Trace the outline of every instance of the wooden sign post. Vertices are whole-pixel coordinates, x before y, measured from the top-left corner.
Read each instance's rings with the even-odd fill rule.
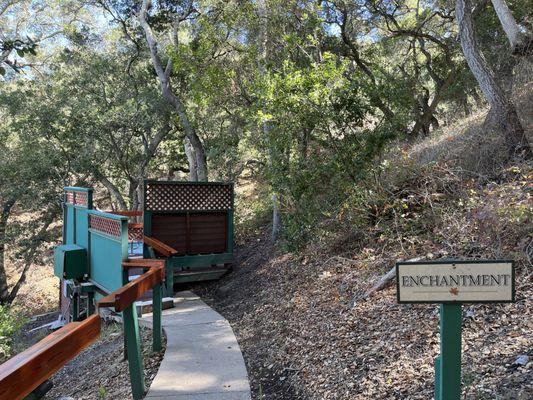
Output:
[[[399,303],[440,303],[440,330],[441,334],[440,355],[435,361],[435,400],[460,400],[461,388],[461,345],[462,303],[494,303],[515,302],[515,295],[514,262],[502,260],[488,261],[454,261],[414,262],[400,262],[396,264],[397,290],[397,298]]]

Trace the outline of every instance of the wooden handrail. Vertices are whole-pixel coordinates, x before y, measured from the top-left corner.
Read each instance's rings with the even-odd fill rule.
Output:
[[[165,269],[162,265],[152,268],[136,279],[130,282],[126,285],[120,288],[114,292],[103,298],[98,302],[98,307],[114,307],[115,311],[120,312],[132,304],[137,300],[145,293],[156,285],[161,284],[164,278]]]
[[[150,246],[157,252],[166,257],[169,257],[178,254],[178,251],[164,243],[154,238],[144,235],[144,243]]]
[[[70,323],[49,335],[28,349],[10,359],[0,366],[0,400],[15,400],[22,399],[29,394],[83,350],[96,340],[100,333],[100,315],[94,314],[83,321]]]
[[[160,267],[164,268],[165,264],[165,260],[159,259],[133,259],[122,262],[122,265],[123,269],[140,268],[156,268]]]
[[[143,229],[143,223],[128,223],[128,228],[139,229]]]

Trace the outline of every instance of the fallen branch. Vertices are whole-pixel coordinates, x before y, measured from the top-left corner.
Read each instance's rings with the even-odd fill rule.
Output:
[[[375,293],[387,287],[396,277],[396,266],[393,266],[387,273],[381,277],[377,283],[368,290],[365,294],[360,297],[360,299],[366,299],[370,297]],[[414,262],[419,261],[424,257],[417,257],[405,261],[409,262]]]

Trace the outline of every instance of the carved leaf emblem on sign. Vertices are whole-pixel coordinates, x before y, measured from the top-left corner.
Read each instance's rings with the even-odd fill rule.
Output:
[[[452,295],[456,295],[456,297],[459,293],[458,288],[451,288],[449,291]]]

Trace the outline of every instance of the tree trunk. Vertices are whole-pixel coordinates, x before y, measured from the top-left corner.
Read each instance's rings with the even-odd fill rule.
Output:
[[[135,211],[142,210],[142,198],[144,194],[143,192],[144,178],[144,170],[141,170],[137,178],[132,178],[130,182],[130,210]],[[139,222],[137,218],[135,218],[134,221]]]
[[[184,140],[184,148],[186,156],[188,160],[189,168],[189,181],[198,181],[198,174],[197,161],[196,152],[190,141],[187,136]]]
[[[208,175],[207,162],[204,147],[188,117],[184,104],[172,91],[168,79],[165,81],[161,81],[162,92],[167,101],[174,107],[178,114],[186,135],[186,146],[189,146],[192,150],[194,161],[188,157],[190,170],[195,172],[194,175],[190,172],[190,176],[195,176],[194,181],[199,181],[203,182],[208,180]]]
[[[266,0],[258,0],[257,2],[259,21],[258,42],[259,46],[258,69],[260,73],[264,75],[267,71],[265,66],[268,55],[267,47],[268,21],[268,14]],[[276,189],[273,184],[273,192],[271,197],[272,203],[272,230],[271,237],[273,242],[277,242],[281,228],[281,226],[278,209],[278,195]],[[265,121],[262,126],[263,135],[267,138],[268,148],[268,163],[270,168],[273,168],[275,163],[277,162],[275,155],[276,150],[272,144],[270,136],[272,127],[270,121]]]
[[[135,210],[136,198],[136,192],[137,182],[130,178],[129,181],[128,195],[129,201],[129,206],[126,210]]]
[[[279,200],[276,185],[272,183],[272,189],[273,191],[271,196],[272,206],[272,229],[271,236],[272,242],[276,242],[278,240],[281,229],[281,221],[279,215],[279,206],[278,208]],[[268,164],[271,169],[275,168],[277,163],[279,162],[279,158],[275,156],[277,152],[273,144],[270,136],[272,127],[269,121],[262,124],[263,135],[265,135],[267,139],[268,147]]]
[[[436,111],[437,107],[441,100],[442,96],[451,84],[456,76],[455,71],[451,71],[444,82],[437,86],[432,101],[428,105],[429,97],[429,91],[423,100],[425,103],[422,108],[423,111],[416,121],[410,133],[410,137],[415,138],[419,133],[422,129],[425,133],[429,133],[429,128],[432,124],[435,130],[438,126],[438,121],[434,115]]]
[[[513,156],[519,154],[529,157],[531,156],[531,150],[514,106],[510,101],[500,86],[495,79],[493,72],[477,45],[472,18],[470,0],[456,0],[456,16],[458,23],[461,46],[468,65],[490,105],[491,109],[490,114],[501,128],[505,138],[509,152]]]
[[[6,234],[7,224],[10,214],[12,208],[14,204],[13,200],[8,202],[4,204],[0,214],[0,304],[6,303],[9,297],[9,293],[7,280],[7,276],[5,268],[5,250]]]
[[[56,214],[51,212],[44,218],[43,225],[33,239],[33,243],[27,251],[25,258],[25,264],[19,278],[13,287],[7,299],[7,304],[11,304],[15,299],[20,289],[25,282],[27,273],[29,269],[33,263],[37,251],[39,247],[42,243],[42,238],[46,233],[49,227],[53,222],[55,218]]]
[[[381,277],[377,283],[376,283],[362,296],[358,299],[366,299],[371,296],[375,293],[387,287],[396,277],[396,266],[393,266],[387,273]],[[419,261],[424,257],[417,257],[406,260],[408,262],[415,262]]]
[[[277,193],[273,193],[271,197],[272,203],[273,212],[272,215],[272,232],[271,237],[273,242],[276,242],[278,240],[281,229],[281,224],[279,216],[278,201],[278,197]]]
[[[120,210],[128,210],[128,207],[124,198],[117,187],[106,177],[98,171],[96,170],[95,175],[99,182],[107,189],[110,194],[117,202]]]
[[[131,209],[134,211],[142,210],[143,208],[144,186],[144,173],[138,180],[135,187],[132,205]]]
[[[151,0],[143,0],[142,6],[139,15],[139,21],[144,31],[154,68],[159,80],[163,96],[174,109],[178,115],[190,145],[194,150],[195,155],[194,157],[195,161],[194,165],[189,164],[190,170],[196,169],[197,181],[207,181],[208,177],[208,173],[206,156],[203,144],[197,134],[195,129],[188,116],[185,105],[181,98],[173,91],[170,79],[170,74],[172,70],[172,58],[170,57],[165,68],[163,68],[161,60],[158,53],[158,44],[153,33],[151,28],[146,19],[148,9],[151,5]]]
[[[521,30],[504,0],[491,0],[494,8],[509,41],[511,46],[512,52],[515,54],[527,54],[533,51],[533,39],[532,35],[524,30]]]
[[[428,72],[435,85],[435,90],[432,101],[430,103],[430,94],[427,88],[422,86],[424,94],[419,100],[420,108],[422,111],[416,120],[415,124],[409,135],[413,138],[417,136],[421,129],[425,135],[429,134],[431,125],[435,130],[439,125],[438,121],[435,115],[436,109],[441,100],[443,95],[453,82],[456,76],[456,68],[452,61],[448,47],[443,45],[442,47],[444,51],[446,60],[450,67],[450,71],[445,78],[440,77],[434,68],[432,55],[426,48],[424,38],[419,37],[418,40],[420,50],[424,55],[426,60],[425,65]],[[413,50],[417,47],[413,45]]]
[[[470,113],[470,108],[468,100],[468,96],[466,92],[462,90],[461,90],[459,94],[458,102],[460,107],[462,108],[464,115],[464,117],[467,117]]]

